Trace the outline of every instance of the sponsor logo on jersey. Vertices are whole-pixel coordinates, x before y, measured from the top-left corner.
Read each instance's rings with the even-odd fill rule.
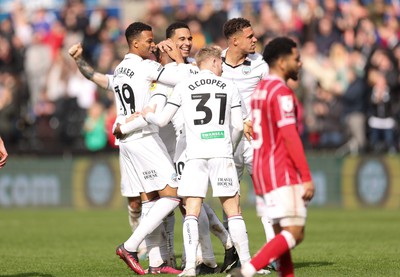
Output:
[[[225,131],[213,131],[209,132],[205,132],[200,134],[201,135],[201,139],[210,139],[223,138],[225,137],[224,132]]]
[[[251,73],[251,67],[247,66],[244,66],[242,70],[242,73],[245,75],[247,75]]]

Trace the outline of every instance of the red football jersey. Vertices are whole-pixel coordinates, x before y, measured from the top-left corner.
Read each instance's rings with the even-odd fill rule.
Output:
[[[310,174],[301,141],[298,139],[293,141],[297,144],[295,148],[299,152],[294,155],[290,154],[285,144],[282,128],[296,128],[297,116],[297,99],[294,93],[286,84],[283,80],[276,76],[269,76],[260,82],[252,96],[252,100],[251,104],[252,108],[253,128],[253,143],[254,151],[253,170],[254,188],[256,194],[262,195],[278,187],[302,183],[311,180]],[[299,164],[305,165],[299,168]]]

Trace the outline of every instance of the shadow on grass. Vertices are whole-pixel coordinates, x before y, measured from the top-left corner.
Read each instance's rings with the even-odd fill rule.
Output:
[[[294,268],[299,268],[306,267],[310,268],[311,267],[320,267],[331,266],[335,263],[329,262],[301,262],[299,263],[294,263]],[[0,276],[1,277],[1,274]]]
[[[53,275],[44,273],[32,272],[27,272],[25,273],[10,274],[4,275],[0,274],[0,277],[56,277]]]

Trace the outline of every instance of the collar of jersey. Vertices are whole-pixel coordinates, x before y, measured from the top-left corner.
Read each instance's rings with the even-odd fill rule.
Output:
[[[207,69],[202,69],[204,70],[201,70],[200,69],[199,74],[210,74],[215,75],[212,71]]]
[[[226,60],[226,56],[227,50],[230,48],[226,48],[228,49],[223,50],[222,55],[221,54],[222,58],[223,63],[224,63],[228,66],[232,68],[236,68],[243,65],[244,66],[249,66],[251,65],[251,61],[248,57],[247,55],[246,57],[242,64],[239,64],[235,66],[233,66],[229,64],[227,64],[225,60]]]
[[[128,53],[126,54],[124,59],[134,59],[143,60],[143,58],[133,53]]]

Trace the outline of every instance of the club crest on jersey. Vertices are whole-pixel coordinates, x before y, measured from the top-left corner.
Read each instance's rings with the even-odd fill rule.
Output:
[[[293,100],[292,96],[288,95],[284,96],[283,95],[280,99],[280,102],[281,108],[284,112],[289,113],[293,112],[294,106]]]
[[[247,66],[244,66],[242,70],[242,73],[245,75],[247,75],[251,73],[251,67]]]

